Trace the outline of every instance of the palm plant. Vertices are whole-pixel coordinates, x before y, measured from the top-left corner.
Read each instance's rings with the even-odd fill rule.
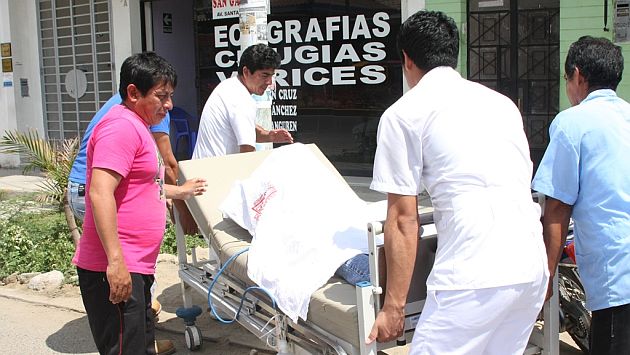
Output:
[[[72,235],[73,241],[76,247],[80,238],[80,233],[74,216],[69,206],[66,189],[71,168],[79,147],[79,137],[68,139],[58,142],[50,141],[40,137],[36,130],[31,130],[26,133],[14,131],[6,131],[4,135],[0,140],[0,153],[17,154],[25,154],[28,162],[24,168],[23,173],[38,169],[44,173],[46,178],[41,185],[43,192],[37,196],[37,200],[44,203],[57,203],[60,209],[64,211],[65,217]]]

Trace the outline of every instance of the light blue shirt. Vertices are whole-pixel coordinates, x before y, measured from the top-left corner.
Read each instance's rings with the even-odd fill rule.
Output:
[[[598,310],[630,303],[630,104],[619,98],[613,90],[596,90],[588,95],[580,104],[559,113],[550,126],[550,142],[532,184],[533,189],[573,207],[572,217],[574,221],[577,263],[580,275],[586,291],[587,309]]]
[[[116,105],[121,104],[122,100],[120,94],[117,93],[109,99],[94,116],[90,122],[82,139],[79,150],[71,169],[69,179],[72,182],[82,184],[86,184],[87,146],[88,142],[93,130],[96,125],[110,109]],[[168,112],[159,125],[151,126],[151,132],[155,133],[159,132],[169,134],[170,118]]]

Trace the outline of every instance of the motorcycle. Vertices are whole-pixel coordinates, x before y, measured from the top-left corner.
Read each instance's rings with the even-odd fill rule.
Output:
[[[589,342],[590,338],[589,333],[591,321],[591,312],[586,309],[584,288],[580,279],[575,259],[574,243],[572,225],[569,228],[569,234],[563,250],[563,256],[558,266],[558,285],[560,305],[560,332],[566,331],[585,354],[589,354]]]

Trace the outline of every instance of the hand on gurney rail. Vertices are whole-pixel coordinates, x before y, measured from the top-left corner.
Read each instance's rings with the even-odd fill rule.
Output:
[[[375,339],[379,342],[387,342],[398,338],[403,334],[404,328],[404,320],[405,318],[404,307],[399,307],[391,306],[386,303],[378,314],[374,324],[366,342],[369,346]]]
[[[271,142],[276,143],[293,143],[293,138],[289,132],[285,129],[278,129],[274,130],[270,130],[269,133],[269,138]]]
[[[130,297],[132,292],[132,287],[131,276],[121,255],[121,259],[114,259],[109,262],[106,270],[106,274],[110,289],[109,300],[114,304],[127,301]]]
[[[207,183],[205,179],[201,178],[194,178],[187,180],[182,186],[164,184],[164,188],[166,193],[166,198],[169,198],[181,200],[185,200],[191,197],[196,196],[203,194],[206,190]]]

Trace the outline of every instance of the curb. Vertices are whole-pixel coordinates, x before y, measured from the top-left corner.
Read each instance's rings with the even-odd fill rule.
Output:
[[[70,306],[48,302],[41,300],[35,300],[30,297],[26,297],[14,295],[12,295],[7,292],[0,287],[0,297],[2,298],[14,300],[36,305],[68,311],[82,314],[86,314],[85,310]],[[43,298],[45,296],[40,296]]]

